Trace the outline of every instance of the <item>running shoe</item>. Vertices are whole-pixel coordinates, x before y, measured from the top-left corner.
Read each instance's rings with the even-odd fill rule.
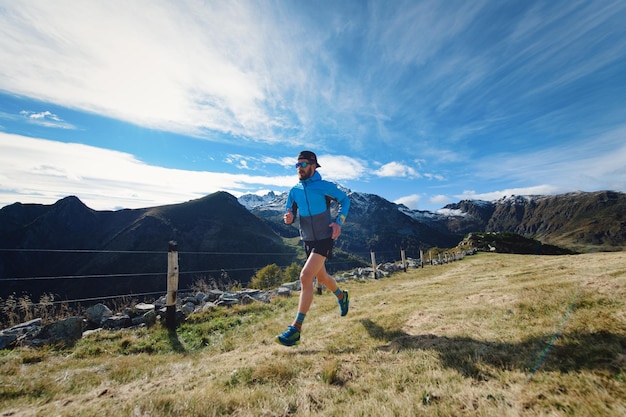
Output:
[[[348,314],[349,306],[349,295],[348,291],[344,290],[343,291],[343,298],[340,300],[338,300],[339,305],[340,309],[340,314],[342,317],[347,315]]]
[[[293,326],[288,326],[287,330],[283,333],[275,338],[276,342],[284,346],[292,346],[296,345],[300,343],[300,332]]]

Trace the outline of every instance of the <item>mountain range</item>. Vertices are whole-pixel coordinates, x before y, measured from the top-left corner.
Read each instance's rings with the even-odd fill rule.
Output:
[[[180,288],[184,288],[197,279],[230,280],[247,284],[257,270],[271,263],[283,266],[302,259],[302,251],[297,248],[298,227],[285,225],[282,220],[286,194],[246,195],[237,198],[225,192],[218,192],[190,202],[149,208],[112,211],[95,211],[86,206],[76,197],[66,197],[51,205],[15,203],[0,209],[0,297],[6,298],[10,294],[29,293],[34,299],[45,293],[55,294],[62,299],[84,299],[127,294],[142,294],[165,291],[169,241],[177,242],[180,272]],[[412,210],[375,195],[348,191],[351,199],[351,209],[336,246],[335,257],[328,262],[330,271],[368,264],[372,250],[379,262],[399,259],[402,248],[409,257],[419,258],[419,251],[434,247],[448,248],[456,246],[470,232],[508,232],[578,252],[623,250],[626,242],[626,194],[612,191],[580,192],[549,196],[512,196],[494,201],[466,200],[450,204],[435,212]]]
[[[456,246],[465,235],[472,232],[511,232],[549,244],[563,247],[576,252],[624,250],[626,243],[626,193],[612,191],[576,192],[555,195],[512,195],[494,201],[466,200],[447,205],[435,212],[415,210],[388,201],[376,195],[350,192],[351,206],[349,217],[337,246],[350,252],[389,251],[396,253],[401,247],[410,252],[417,248],[442,247]],[[247,195],[240,197],[239,201],[257,216],[268,221],[274,230],[281,235],[285,234],[282,219],[286,194],[269,193],[265,196]]]
[[[221,279],[223,270],[228,272],[229,279],[247,282],[258,268],[274,262],[295,259],[295,249],[284,244],[282,239],[267,225],[239,204],[234,196],[224,192],[219,192],[186,203],[139,209],[112,211],[96,211],[87,207],[76,197],[66,197],[51,205],[27,204],[16,203],[0,209],[0,278],[3,282],[0,297],[26,292],[36,297],[44,293],[59,294],[64,300],[165,291],[166,284],[169,241],[177,242],[180,274],[180,288],[184,288],[197,279]]]

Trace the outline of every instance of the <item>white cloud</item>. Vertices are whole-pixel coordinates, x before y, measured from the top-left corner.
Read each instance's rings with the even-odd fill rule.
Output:
[[[419,206],[420,196],[416,194],[412,194],[407,196],[401,197],[394,201],[394,203],[398,204],[402,204],[409,208],[413,210],[417,210]]]
[[[225,162],[234,166],[242,170],[251,170],[255,169],[250,165],[250,161],[254,162],[251,158],[243,155],[237,154],[229,154],[224,161]]]
[[[557,187],[545,184],[547,185],[542,185],[530,187],[514,188],[489,192],[477,193],[472,190],[464,190],[461,194],[454,196],[459,199],[492,201],[504,197],[514,195],[548,195],[557,194],[566,191]]]
[[[373,173],[380,177],[401,177],[416,178],[420,177],[419,173],[413,168],[404,164],[394,161],[383,165],[382,167]]]
[[[432,197],[427,201],[431,204],[437,204],[442,206],[447,204],[451,202],[451,200],[448,196],[442,195],[436,195]]]
[[[257,13],[254,5],[237,2],[216,2],[209,7],[193,2],[142,1],[124,2],[117,1],[81,2],[60,1],[56,2],[4,2],[0,23],[0,89],[70,107],[97,113],[148,127],[202,136],[211,130],[259,140],[274,141],[276,124],[289,125],[287,120],[275,117],[272,107],[282,105],[282,88],[290,84],[288,60],[293,59],[293,54],[281,54],[283,38],[273,33],[279,27],[265,20],[274,18],[272,14]]]
[[[130,154],[73,143],[63,143],[8,134],[0,133],[0,207],[16,202],[50,204],[68,195],[75,195],[93,209],[137,208],[182,202],[222,190],[238,196],[244,193],[256,191],[259,187],[286,188],[293,185],[295,176],[261,176],[239,175],[202,171],[189,171],[151,166],[140,161]]]
[[[84,111],[142,126],[236,144],[235,153],[245,152],[246,140],[285,145],[284,154],[298,145],[311,144],[340,156],[320,155],[322,177],[330,180],[399,178],[455,181],[456,190],[448,195],[502,196],[530,184],[545,184],[546,190],[626,189],[624,128],[614,126],[624,120],[621,100],[625,39],[622,24],[626,3],[615,1],[604,4],[525,5],[516,9],[519,13],[485,0],[457,5],[434,1],[405,2],[395,7],[377,1],[364,8],[343,1],[311,12],[305,1],[286,6],[281,2],[212,2],[152,0],[79,2],[62,0],[52,2],[4,1],[0,7],[0,92],[77,110],[71,123],[91,129],[77,118]],[[287,185],[294,182],[293,158],[232,157],[232,165],[248,172],[261,172],[264,163],[288,167],[288,176],[267,178],[211,174],[200,181],[184,174],[188,181],[244,188],[285,178]],[[24,178],[50,171],[51,179],[65,177],[76,183],[56,185],[60,192],[90,180],[73,162],[52,160],[34,150],[43,159]],[[49,110],[28,108],[22,115],[0,112],[8,132],[18,124],[31,134],[23,120],[58,128],[76,128]],[[129,155],[136,177],[142,179],[149,167]],[[409,162],[391,162],[369,169],[372,160]],[[34,188],[32,193],[50,195],[43,185]],[[19,183],[0,180],[4,191]],[[502,26],[485,25],[494,18],[502,19]],[[388,181],[389,189],[410,181]],[[449,202],[445,196],[434,196],[435,200]]]
[[[68,123],[49,111],[37,112],[23,110],[19,114],[24,117],[31,123],[46,127],[66,129],[76,129],[72,124]]]
[[[441,181],[445,180],[445,177],[443,175],[439,174],[424,173],[423,176],[431,180],[436,180]]]
[[[320,173],[324,179],[336,181],[351,179],[357,179],[363,177],[367,171],[367,166],[360,160],[345,156],[329,155],[322,155],[318,154],[318,160],[322,166],[319,170]],[[292,159],[292,164],[294,163]]]
[[[322,166],[318,171],[324,180],[336,181],[365,179],[367,175],[368,169],[367,165],[359,159],[341,155],[318,154],[318,160]],[[296,180],[296,175],[295,164],[297,160],[297,154],[293,156],[281,157],[262,157],[260,161],[265,164],[278,165],[293,172],[294,183]]]
[[[261,161],[266,164],[277,165],[281,166],[287,169],[295,169],[294,165],[296,161],[296,157],[294,156],[292,157],[284,157],[280,158],[270,157],[263,157],[262,156]]]

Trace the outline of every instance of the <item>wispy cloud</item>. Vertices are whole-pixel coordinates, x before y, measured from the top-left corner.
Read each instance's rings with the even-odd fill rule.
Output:
[[[9,134],[0,132],[0,207],[21,201],[50,204],[68,195],[77,195],[89,206],[94,209],[137,208],[187,201],[218,191],[226,191],[236,196],[248,193],[258,193],[260,189],[266,190],[285,191],[297,182],[295,170],[284,176],[268,175],[230,174],[218,172],[171,169],[146,164],[130,154],[74,143],[64,143]],[[318,158],[323,165],[320,171],[325,179],[336,180],[357,179],[366,174],[368,167],[357,159],[344,156],[319,154]],[[263,158],[253,159],[234,154],[229,156],[227,161],[246,171],[251,171],[250,165],[273,162],[292,165],[295,159],[286,157],[281,159]]]
[[[41,126],[53,128],[68,129],[76,129],[76,127],[69,123],[68,123],[49,111],[37,112],[23,110],[19,113],[29,121],[29,123],[36,124]]]
[[[381,166],[378,170],[373,173],[380,177],[394,177],[417,178],[421,176],[413,167],[403,164],[399,162],[394,161]]]
[[[442,206],[451,202],[452,202],[450,198],[447,196],[443,195],[439,194],[441,195],[436,195],[429,198],[429,203],[432,204],[439,205],[437,206]]]
[[[424,200],[423,196],[416,194],[410,194],[412,195],[403,196],[393,201],[397,204],[402,204],[410,209],[415,210],[421,209],[421,205],[420,203]],[[434,205],[440,207],[452,202],[452,199],[448,196],[439,194],[431,197],[426,200],[429,205]]]
[[[314,2],[212,2],[152,0],[75,2],[62,0],[53,2],[3,2],[0,18],[0,91],[14,97],[23,97],[49,107],[2,107],[3,131],[42,136],[40,127],[50,127],[50,138],[85,128],[84,143],[100,143],[101,138],[90,142],[85,113],[101,116],[93,125],[106,130],[104,119],[122,120],[146,129],[176,133],[174,141],[187,142],[199,138],[220,143],[213,162],[236,177],[218,176],[220,187],[242,191],[255,181],[261,189],[274,189],[272,182],[293,183],[280,177],[291,169],[297,148],[313,148],[320,157],[324,179],[347,180],[402,195],[415,204],[447,203],[452,196],[486,195],[535,189],[556,190],[611,188],[626,190],[624,132],[626,84],[625,80],[626,2],[620,0],[551,2],[450,1],[422,0],[324,2],[324,8]],[[60,178],[64,164],[57,159],[32,171]],[[83,182],[90,176],[74,169],[65,176]],[[150,148],[152,160],[167,160]],[[132,151],[141,152],[140,138]],[[46,187],[34,187],[37,194]]]
[[[409,208],[414,210],[419,208],[419,203],[421,199],[420,195],[415,194],[411,194],[411,195],[401,197],[401,198],[395,200],[394,203],[398,204],[402,204]]]
[[[551,184],[550,193],[566,190],[578,190],[589,191],[608,186],[616,190],[626,190],[626,167],[622,161],[626,161],[626,145],[623,140],[626,135],[626,125],[599,135],[575,142],[546,147],[540,150],[519,155],[513,152],[504,154],[489,155],[472,162],[471,166],[477,178],[488,180],[499,179],[512,183]]]
[[[238,175],[203,171],[189,171],[163,168],[146,164],[138,160],[130,154],[72,143],[64,143],[0,133],[0,206],[22,201],[50,204],[68,195],[77,195],[89,206],[95,209],[113,209],[117,207],[136,208],[187,201],[221,190],[228,191],[237,196],[264,186],[272,189],[285,188],[294,184],[294,176],[255,176],[242,174]]]
[[[415,129],[418,135],[442,143],[457,143],[493,125],[493,120],[515,122],[515,112],[533,106],[543,90],[552,93],[618,60],[624,47],[624,37],[612,42],[603,38],[599,26],[607,23],[607,16],[624,10],[619,1],[602,5],[574,3],[528,7],[511,27],[500,27],[489,18],[499,8],[489,1],[446,3],[435,1],[401,2],[390,8],[383,2],[373,2],[369,8],[339,4],[353,19],[341,19],[336,8],[310,10],[304,5],[259,4],[255,2],[212,2],[210,7],[191,1],[92,2],[88,3],[62,2],[11,2],[0,17],[2,77],[0,88],[79,109],[95,112],[144,126],[218,140],[217,132],[248,140],[276,143],[302,143],[317,135],[323,148],[342,138],[356,149],[362,149],[372,135],[384,142],[406,148],[416,139],[397,132],[398,121]],[[451,124],[447,112],[456,112],[456,121]],[[581,63],[580,50],[588,52]],[[319,29],[320,22],[325,22],[326,31]],[[426,140],[421,146],[434,148]]]
[[[5,5],[0,22],[0,37],[4,38],[0,52],[3,76],[0,87],[28,96],[94,112],[149,127],[203,136],[209,131],[223,132],[268,141],[276,140],[275,127],[288,128],[291,122],[282,117],[275,118],[270,106],[284,106],[280,84],[274,80],[273,68],[280,67],[281,63],[272,61],[264,52],[277,45],[267,45],[264,41],[281,39],[271,34],[275,25],[265,20],[249,3],[214,3],[209,8],[193,2],[114,2],[70,3],[16,3]],[[270,58],[281,58],[277,53]]]

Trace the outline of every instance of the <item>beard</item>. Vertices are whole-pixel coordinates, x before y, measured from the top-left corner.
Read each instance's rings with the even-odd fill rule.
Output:
[[[298,172],[298,176],[301,181],[309,178],[313,175],[313,171],[310,169],[305,169],[307,170],[300,171]]]

